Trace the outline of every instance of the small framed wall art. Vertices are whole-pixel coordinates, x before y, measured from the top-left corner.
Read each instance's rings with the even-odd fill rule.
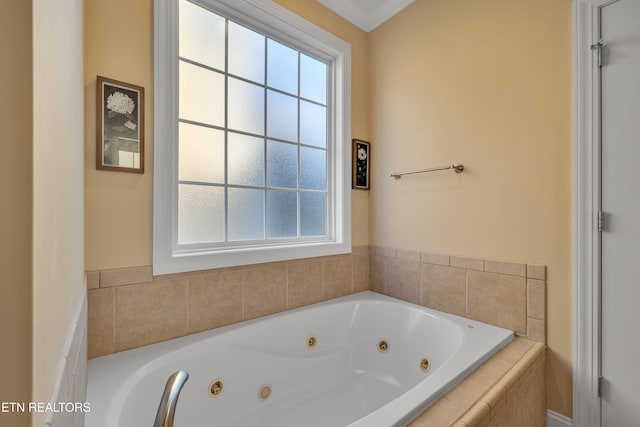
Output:
[[[96,124],[97,134],[96,155],[97,169],[103,170],[140,173],[144,173],[144,88],[142,87],[99,76],[97,76],[97,117]]]
[[[354,139],[352,142],[353,146],[352,157],[353,161],[352,176],[352,188],[355,189],[369,190],[370,186],[369,182],[370,172],[370,143],[362,140]]]

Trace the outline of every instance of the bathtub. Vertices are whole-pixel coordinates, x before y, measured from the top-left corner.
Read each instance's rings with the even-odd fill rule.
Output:
[[[332,427],[337,426],[403,426],[418,415],[513,338],[514,332],[441,312],[371,292],[365,292],[144,347],[89,360],[87,399],[92,409],[85,417],[85,427],[131,427],[152,426],[167,378],[178,369],[188,371],[189,377],[180,395],[175,415],[175,427],[224,426]]]

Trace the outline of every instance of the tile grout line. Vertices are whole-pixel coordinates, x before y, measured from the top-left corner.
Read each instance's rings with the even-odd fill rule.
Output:
[[[117,290],[118,291],[117,287],[116,287],[113,292],[114,292],[113,300],[113,346],[112,351],[113,353],[117,352],[117,314],[118,294]]]
[[[422,263],[419,263],[420,274],[419,287],[419,303],[424,306],[423,299],[423,272]]]
[[[186,278],[187,286],[187,291],[186,312],[187,317],[186,328],[186,334],[189,334],[190,328],[190,299],[191,287],[190,280],[191,282],[191,277],[188,273]]]
[[[465,317],[469,318],[469,270],[465,268]]]
[[[354,254],[350,254],[351,270],[351,290],[350,294],[353,294],[354,292],[354,267],[355,261],[353,255]]]
[[[325,292],[325,262],[324,258],[321,258],[321,298],[324,302]]]
[[[288,309],[290,308],[289,303],[289,269],[290,263],[288,260],[285,265],[286,269],[285,276],[285,308]]]
[[[242,313],[241,317],[243,321],[246,320],[246,315],[245,310],[246,312],[245,295],[245,288],[246,274],[247,270],[246,269],[242,269],[242,297]]]

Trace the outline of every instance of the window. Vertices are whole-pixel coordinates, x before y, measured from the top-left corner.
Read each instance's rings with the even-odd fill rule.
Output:
[[[350,46],[268,0],[156,0],[155,33],[154,260],[154,274],[160,274],[350,252],[350,148],[348,142],[350,138]]]

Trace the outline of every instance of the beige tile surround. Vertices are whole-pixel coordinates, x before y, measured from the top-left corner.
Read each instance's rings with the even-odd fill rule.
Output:
[[[88,357],[92,358],[322,301],[368,289],[427,306],[516,330],[519,336],[413,421],[411,427],[442,426],[468,427],[541,426],[546,422],[545,362],[546,306],[546,266],[395,249],[394,248],[354,247],[353,254],[152,277],[149,266],[87,273],[88,293]]]
[[[546,267],[542,265],[423,252],[384,247],[370,247],[370,290],[439,310],[513,330],[520,336],[542,343],[546,343]]]
[[[352,254],[176,274],[153,276],[149,266],[112,270],[87,272],[88,294],[88,357],[92,358],[146,345],[266,315],[315,303],[368,289],[369,271],[369,251],[367,246],[353,247]]]
[[[88,341],[90,358],[108,354],[311,304],[368,289],[429,307],[515,330],[519,335],[541,343],[546,342],[546,267],[542,265],[483,259],[382,247],[359,246],[349,255],[316,258],[153,277],[150,266],[111,270],[87,272],[89,316]]]

